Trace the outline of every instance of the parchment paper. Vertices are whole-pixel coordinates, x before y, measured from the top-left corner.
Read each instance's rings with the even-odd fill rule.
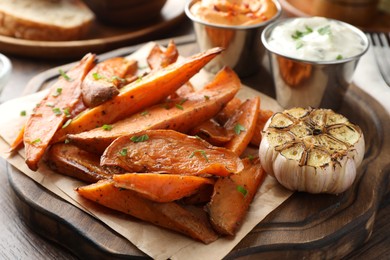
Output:
[[[141,250],[154,259],[220,259],[227,255],[239,242],[248,233],[272,211],[286,200],[292,193],[283,188],[271,177],[267,176],[250,207],[244,222],[233,239],[221,238],[208,245],[195,241],[180,234],[146,223],[136,221],[110,210],[102,210],[102,207],[79,196],[74,189],[85,184],[66,176],[61,175],[50,170],[42,162],[37,172],[30,171],[24,162],[24,149],[16,155],[10,157],[8,152],[10,144],[14,139],[34,107],[45,96],[46,90],[34,94],[8,101],[0,106],[0,137],[0,155],[5,158],[8,162],[35,181],[65,200],[101,221],[126,238]],[[243,86],[238,96],[243,99],[257,95],[261,95],[261,107],[276,111],[281,110],[276,101],[250,88]],[[154,43],[149,43],[128,57],[138,59],[141,65],[145,63],[145,57]],[[213,76],[201,70],[191,81],[196,87],[200,87]],[[27,116],[21,116],[20,111],[27,110]]]

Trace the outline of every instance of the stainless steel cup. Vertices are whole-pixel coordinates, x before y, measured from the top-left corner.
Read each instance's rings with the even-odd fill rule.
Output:
[[[345,94],[352,80],[353,75],[361,56],[367,51],[369,44],[367,37],[362,31],[355,27],[346,23],[340,22],[347,26],[357,34],[359,35],[364,46],[364,50],[360,53],[352,57],[339,60],[327,61],[307,61],[294,58],[281,54],[278,50],[274,50],[267,42],[274,28],[294,18],[291,18],[278,21],[266,27],[261,36],[262,42],[268,51],[271,70],[275,86],[276,99],[281,106],[285,108],[298,107],[329,108],[334,110],[338,109],[342,102]]]
[[[186,15],[192,20],[198,44],[201,52],[202,51],[215,47],[223,47],[225,50],[205,66],[205,69],[213,73],[218,72],[222,67],[227,66],[231,68],[241,77],[245,77],[253,74],[259,70],[262,61],[265,53],[265,49],[261,42],[260,37],[263,30],[266,26],[280,17],[281,11],[281,6],[277,0],[273,0],[274,3],[277,9],[277,14],[271,19],[259,24],[247,26],[229,26],[213,24],[200,20],[191,13],[191,6],[199,0],[192,0],[187,3],[185,9]]]

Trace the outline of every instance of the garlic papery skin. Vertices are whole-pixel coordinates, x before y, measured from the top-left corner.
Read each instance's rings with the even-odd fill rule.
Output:
[[[276,178],[279,183],[288,189],[295,191],[303,191],[311,193],[325,193],[336,194],[344,192],[351,186],[356,178],[357,168],[363,160],[365,147],[363,132],[359,127],[349,122],[347,118],[328,109],[313,109],[294,108],[274,114],[267,122],[263,130],[261,143],[259,149],[259,156],[264,170],[270,175]]]

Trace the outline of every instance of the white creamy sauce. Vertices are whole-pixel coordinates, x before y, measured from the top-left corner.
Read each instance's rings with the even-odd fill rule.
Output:
[[[348,27],[339,22],[320,17],[313,17],[309,18],[299,18],[280,24],[274,28],[268,40],[268,43],[272,50],[286,56],[294,58],[312,61],[328,61],[344,59],[360,54],[364,50],[365,46],[364,42],[360,36]]]

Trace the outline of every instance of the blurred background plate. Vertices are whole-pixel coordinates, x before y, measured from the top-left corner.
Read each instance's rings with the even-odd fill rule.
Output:
[[[181,20],[185,17],[184,12],[185,1],[181,0],[167,0],[158,17],[149,23],[136,23],[141,25],[130,27],[126,27],[106,25],[97,20],[94,24],[90,33],[85,39],[73,41],[36,41],[20,39],[4,36],[0,36],[0,49],[2,53],[18,56],[33,58],[56,59],[80,59],[86,52],[101,53],[113,49],[150,40],[158,39],[163,33],[167,34],[172,28],[178,25]]]
[[[279,0],[284,12],[284,15],[288,17],[299,17],[312,16],[318,13],[322,14],[318,16],[324,16],[332,18],[337,19],[336,17],[332,17],[339,11],[344,13],[344,15],[341,14],[340,19],[353,24],[351,21],[356,21],[352,19],[357,17],[362,19],[365,18],[361,15],[366,11],[360,9],[364,6],[370,7],[370,1],[366,0],[355,1],[349,0],[338,1],[312,0]],[[390,13],[384,11],[382,5],[373,16],[373,19],[369,19],[369,22],[362,24],[354,24],[360,28],[365,31],[375,31],[390,32]],[[315,10],[316,7],[325,6],[323,5],[327,2],[334,5],[329,16],[324,15],[323,10]],[[340,8],[335,7],[338,3]],[[345,8],[349,5],[349,9]],[[366,12],[370,11],[367,8]]]

